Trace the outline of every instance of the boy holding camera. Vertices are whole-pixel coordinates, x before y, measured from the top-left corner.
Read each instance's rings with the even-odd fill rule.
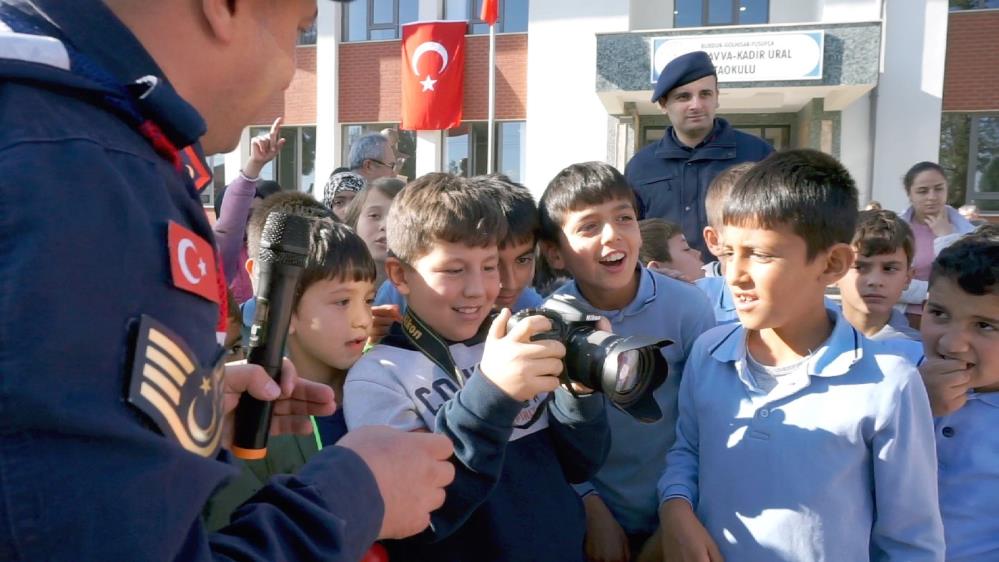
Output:
[[[772,561],[871,560],[940,561],[944,557],[943,531],[938,507],[932,421],[926,393],[915,366],[889,349],[888,343],[868,340],[843,317],[824,305],[825,287],[846,275],[855,255],[850,245],[857,217],[857,190],[847,170],[831,156],[813,150],[792,150],[770,156],[750,170],[737,183],[723,210],[723,260],[741,324],[720,326],[704,335],[693,347],[681,385],[675,444],[669,452],[666,471],[659,485],[664,556],[668,559]]]
[[[679,380],[687,356],[696,337],[714,326],[714,315],[705,295],[693,285],[644,269],[638,262],[641,243],[635,195],[625,179],[614,167],[597,161],[568,166],[550,182],[540,201],[542,250],[552,267],[568,270],[575,279],[553,295],[581,310],[609,318],[615,333],[622,336],[640,335],[674,341],[661,351],[669,363],[669,377],[653,394],[664,415],[656,423],[642,423],[617,408],[607,409],[612,438],[611,449],[605,464],[586,486],[580,487],[587,513],[587,553],[592,559],[625,560],[642,549],[657,525],[656,483],[664,468],[666,453],[673,441]]]
[[[349,429],[365,425],[387,425],[408,431],[433,431],[449,436],[455,444],[456,478],[446,491],[445,505],[433,514],[431,528],[421,536],[388,546],[393,560],[465,561],[472,560],[583,560],[584,516],[580,501],[568,482],[585,482],[600,465],[610,444],[603,397],[577,386],[578,398],[558,386],[565,346],[553,340],[530,341],[533,336],[552,329],[549,319],[532,316],[508,330],[509,310],[505,308],[489,326],[489,316],[500,289],[499,244],[506,239],[507,223],[489,191],[450,174],[427,174],[406,187],[394,201],[390,211],[387,235],[391,256],[385,261],[388,278],[408,300],[404,321],[350,369],[345,386],[345,415]]]

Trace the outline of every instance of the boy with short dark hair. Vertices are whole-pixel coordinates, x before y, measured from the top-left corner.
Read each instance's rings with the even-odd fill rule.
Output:
[[[531,285],[534,277],[536,260],[536,249],[539,226],[537,206],[529,190],[502,174],[477,175],[469,179],[470,184],[490,191],[492,197],[506,218],[508,228],[506,237],[500,241],[499,264],[501,288],[494,305],[497,310],[506,307],[515,313],[525,309],[541,306],[543,299]],[[380,287],[376,296],[376,304],[398,304],[403,310],[406,305],[405,300],[394,285],[389,282]]]
[[[921,327],[927,361],[920,367],[934,409],[938,461],[940,506],[944,526],[948,561],[965,562],[999,559],[999,513],[995,510],[999,497],[999,378],[999,226],[987,225],[963,237],[940,253],[932,265],[929,294]]]
[[[724,263],[721,257],[723,250],[720,235],[723,225],[722,214],[725,202],[735,185],[744,174],[754,166],[756,162],[745,162],[729,167],[714,178],[708,188],[705,198],[706,219],[708,223],[703,230],[703,236],[707,249],[718,259],[704,265],[705,276],[694,283],[706,294],[713,308],[717,324],[738,322],[738,317],[732,296],[724,278]]]
[[[434,431],[449,436],[455,444],[456,478],[446,490],[445,505],[433,514],[431,529],[420,537],[389,546],[393,560],[469,561],[510,560],[582,560],[585,521],[580,501],[568,482],[585,481],[602,463],[609,441],[603,397],[578,386],[579,398],[557,385],[565,349],[561,342],[549,340],[530,341],[532,336],[551,328],[548,318],[532,316],[508,331],[509,310],[505,308],[489,326],[493,304],[500,290],[499,242],[506,239],[507,224],[492,191],[450,174],[428,174],[408,185],[393,202],[388,221],[388,243],[391,254],[386,263],[388,277],[407,298],[408,308],[402,324],[350,369],[345,387],[345,412],[348,428],[380,424],[411,431]]]
[[[628,559],[628,553],[638,554],[656,527],[656,482],[665,465],[665,454],[674,438],[677,388],[687,355],[696,338],[715,324],[707,298],[693,285],[644,269],[639,262],[640,236],[634,192],[620,172],[605,163],[591,162],[567,166],[549,184],[540,201],[543,253],[553,267],[569,271],[575,279],[555,292],[552,298],[565,300],[588,312],[610,318],[614,333],[624,336],[640,335],[673,340],[662,352],[671,369],[668,378],[653,394],[664,415],[658,422],[646,424],[615,408],[607,410],[612,437],[611,451],[603,467],[580,492],[584,495],[588,526],[587,551],[591,558]]]
[[[892,211],[880,210],[860,211],[856,230],[851,244],[854,250],[854,264],[845,276],[836,283],[841,295],[842,315],[855,327],[872,340],[900,339],[919,340],[919,333],[911,328],[902,312],[893,308],[915,273],[911,266],[914,253],[914,239],[912,231],[908,224]]]
[[[331,416],[314,418],[314,435],[292,435],[272,437],[269,441],[265,459],[244,461],[241,474],[213,495],[205,510],[206,524],[213,530],[228,524],[231,513],[266,484],[272,475],[293,473],[324,445],[332,445],[347,432],[342,411],[343,383],[347,371],[360,357],[372,322],[371,303],[374,294],[375,264],[363,241],[347,226],[336,222],[329,216],[331,212],[306,194],[276,195],[253,214],[248,241],[252,252],[246,266],[252,281],[256,287],[255,263],[258,257],[261,231],[269,212],[280,212],[313,218],[310,229],[308,255],[292,299],[292,311],[287,342],[288,355],[300,377],[328,385],[334,389],[338,410]]]
[[[851,176],[835,158],[813,150],[792,150],[773,155],[745,173],[726,202],[722,236],[727,280],[737,304],[741,325],[723,325],[707,333],[694,346],[681,385],[677,438],[659,486],[664,555],[695,559],[833,561],[873,560],[938,561],[943,559],[943,536],[937,501],[936,472],[929,405],[917,371],[910,362],[887,349],[889,342],[871,342],[823,302],[825,287],[845,275],[853,260],[851,242],[857,217],[857,191]]]

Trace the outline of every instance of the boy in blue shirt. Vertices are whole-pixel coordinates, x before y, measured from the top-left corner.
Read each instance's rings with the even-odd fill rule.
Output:
[[[537,560],[582,561],[585,523],[581,502],[569,483],[586,481],[601,464],[610,445],[603,397],[577,385],[578,397],[558,387],[565,347],[558,341],[530,341],[533,335],[552,329],[549,320],[540,316],[529,317],[507,332],[510,310],[505,308],[490,326],[488,321],[501,286],[499,242],[506,240],[507,221],[496,203],[494,192],[450,174],[428,174],[408,185],[392,203],[386,233],[391,254],[386,263],[387,276],[409,303],[403,323],[358,361],[348,373],[344,411],[349,429],[367,425],[386,425],[409,431],[434,431],[448,436],[455,443],[455,482],[446,489],[445,506],[432,514],[431,529],[422,536],[390,545],[392,562],[408,560],[448,561]]]
[[[948,562],[999,560],[999,434],[996,430],[999,425],[999,227],[988,225],[965,237],[941,252],[931,267],[929,295],[921,326],[924,348],[928,360],[920,367],[937,418],[935,424],[939,474],[940,508],[944,524]]]
[[[607,409],[612,438],[610,455],[601,469],[582,490],[587,513],[587,551],[591,559],[626,560],[641,550],[657,526],[656,482],[664,467],[665,455],[674,438],[677,391],[685,360],[696,338],[715,324],[707,298],[693,285],[647,270],[638,264],[641,241],[634,193],[623,176],[614,167],[597,161],[568,166],[549,183],[540,201],[542,244],[545,257],[554,268],[567,270],[575,279],[555,292],[552,298],[564,300],[585,311],[608,318],[616,335],[640,335],[673,340],[673,344],[662,349],[670,370],[668,378],[653,394],[664,415],[657,423],[644,424],[616,408]]]
[[[774,154],[747,172],[733,190],[724,208],[723,242],[726,277],[736,303],[741,324],[720,326],[697,340],[681,383],[676,443],[669,453],[666,470],[659,484],[664,556],[685,560],[796,561],[857,561],[861,560],[936,561],[943,560],[943,532],[937,502],[936,465],[929,405],[919,374],[911,362],[887,350],[887,342],[871,342],[823,302],[825,287],[845,275],[853,260],[852,238],[857,217],[857,190],[847,170],[831,156],[812,150],[795,150]]]
[[[912,231],[908,224],[892,211],[880,210],[866,210],[859,213],[857,227],[851,244],[854,250],[854,263],[845,276],[836,283],[840,291],[842,314],[852,325],[872,340],[905,339],[919,342],[919,333],[911,328],[904,314],[894,308],[913,276],[912,262],[915,242]]]

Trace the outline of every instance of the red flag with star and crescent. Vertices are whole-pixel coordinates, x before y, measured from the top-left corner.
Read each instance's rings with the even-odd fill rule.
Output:
[[[462,119],[464,66],[465,60],[465,34],[467,30],[467,22],[462,21],[444,22],[419,22],[403,25],[402,30],[402,118],[400,128],[406,130],[440,130],[458,127]]]

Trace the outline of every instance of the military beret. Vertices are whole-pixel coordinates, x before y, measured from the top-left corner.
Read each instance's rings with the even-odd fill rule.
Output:
[[[651,101],[656,102],[674,88],[684,85],[709,75],[716,75],[716,71],[708,54],[703,51],[694,51],[680,56],[668,63],[663,69],[657,81]]]

